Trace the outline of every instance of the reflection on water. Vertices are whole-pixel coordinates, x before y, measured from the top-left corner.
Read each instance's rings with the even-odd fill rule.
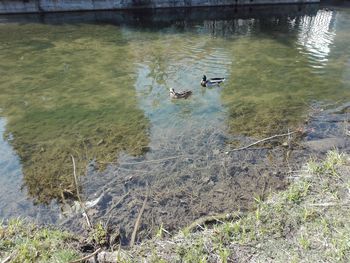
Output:
[[[21,195],[3,194],[0,198],[2,217],[12,216],[7,207],[11,201],[23,204],[22,214],[35,214],[32,202],[49,204],[56,209],[55,200],[66,206],[75,195],[70,154],[77,159],[79,175],[88,174],[83,190],[88,196],[109,184],[112,190],[103,205],[108,206],[110,201],[125,193],[125,189],[111,183],[115,179],[134,178],[136,172],[142,173],[144,180],[133,186],[135,193],[141,193],[147,182],[160,191],[167,189],[166,197],[176,203],[176,192],[196,192],[197,201],[192,204],[197,210],[180,209],[177,215],[195,218],[206,213],[209,209],[213,212],[222,212],[230,206],[242,206],[238,184],[247,187],[250,173],[238,167],[235,158],[229,160],[234,167],[226,167],[218,150],[231,140],[243,141],[285,131],[301,124],[308,113],[310,102],[334,102],[344,100],[350,93],[349,61],[350,57],[350,13],[347,9],[327,10],[314,6],[254,7],[257,11],[229,9],[160,10],[149,13],[112,12],[51,15],[40,17],[30,15],[2,17],[0,27],[0,102],[2,122],[4,140],[1,144],[1,163],[3,187],[16,191],[23,185]],[[183,154],[193,156],[176,164],[169,162],[162,165],[140,167],[108,166],[105,172],[106,164],[117,159],[126,163],[139,160],[146,161]],[[220,88],[204,89],[198,84],[203,74],[213,77],[226,76],[227,80]],[[185,100],[169,100],[169,88],[193,90],[193,96]],[[122,208],[125,213],[138,210],[133,200],[126,200]],[[256,156],[246,156],[246,165],[257,164]],[[219,193],[223,193],[218,203],[207,203]],[[235,178],[231,174],[246,173],[247,178]],[[160,204],[165,203],[161,195],[154,199]],[[85,172],[89,161],[93,165]],[[210,175],[217,172],[218,176],[213,179]],[[254,186],[244,191],[254,192]]]
[[[338,43],[335,37],[335,25],[334,20],[345,16],[348,24],[349,13],[320,10],[313,16],[300,16],[281,19],[273,18],[266,20],[255,20],[250,29],[256,33],[254,37],[237,39],[232,47],[232,57],[236,60],[232,67],[230,78],[233,80],[226,85],[223,94],[223,100],[229,108],[230,114],[229,124],[232,132],[239,132],[244,134],[257,136],[273,134],[288,126],[300,125],[302,119],[306,117],[309,101],[314,100],[323,101],[328,100],[335,101],[344,99],[343,95],[349,92],[349,83],[344,83],[341,76],[347,68],[346,64],[349,58],[349,42],[343,36],[349,36],[349,32],[345,30],[338,32],[339,38]]]
[[[328,60],[328,56],[330,52],[336,35],[335,30],[335,22],[336,12],[333,12],[320,10],[314,17],[305,17],[301,20],[300,25],[300,29],[298,39],[298,44],[304,47],[300,49],[302,53],[309,57],[311,66],[316,69],[320,69],[324,68],[327,64]],[[306,49],[305,51],[302,49]]]

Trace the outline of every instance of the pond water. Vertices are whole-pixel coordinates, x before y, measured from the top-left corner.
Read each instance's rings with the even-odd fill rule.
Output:
[[[286,182],[278,168],[287,167],[284,154],[273,150],[262,149],[225,157],[221,154],[225,149],[275,134],[283,133],[303,125],[313,105],[338,105],[348,101],[350,90],[350,9],[343,7],[324,7],[316,5],[277,6],[246,8],[211,8],[124,12],[69,13],[63,14],[0,16],[0,129],[2,136],[0,143],[0,217],[28,216],[45,223],[67,224],[77,206],[71,201],[76,199],[71,155],[76,160],[81,192],[86,200],[95,200],[99,204],[89,212],[93,218],[108,219],[123,230],[125,237],[129,235],[145,196],[148,200],[143,229],[143,236],[151,235],[152,229],[164,223],[168,229],[175,229],[200,216],[246,208],[255,195],[282,188]],[[225,77],[227,81],[219,87],[205,89],[199,85],[203,73],[210,77]],[[169,98],[169,88],[193,90],[193,95],[185,100],[173,100]],[[276,168],[276,172],[268,172],[272,167]]]

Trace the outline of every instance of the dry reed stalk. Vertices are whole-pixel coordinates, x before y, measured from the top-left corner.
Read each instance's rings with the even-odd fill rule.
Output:
[[[81,201],[79,189],[77,177],[76,172],[76,167],[75,160],[72,154],[71,157],[73,164],[73,172],[75,184],[78,200],[83,211],[83,216],[85,217],[87,224],[90,229],[92,229],[92,226],[90,218],[89,218],[87,213],[85,207],[84,203]]]
[[[72,261],[68,262],[71,263],[76,263],[83,262],[90,258],[94,256],[102,250],[103,249],[99,248],[91,254],[88,255],[82,258]]]
[[[297,132],[298,131],[292,131],[294,132],[290,132],[282,134],[274,135],[257,141],[246,146],[230,150],[230,151],[225,152],[225,154],[229,154],[231,152],[243,150],[260,143],[276,138],[281,137],[289,136]]]
[[[131,237],[130,246],[131,247],[133,246],[135,242],[136,236],[138,230],[142,215],[144,211],[148,197],[148,194],[147,194],[143,202],[143,204],[138,215],[137,219],[135,223],[134,229]]]

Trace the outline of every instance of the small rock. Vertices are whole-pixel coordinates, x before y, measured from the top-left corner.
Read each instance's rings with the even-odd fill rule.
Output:
[[[189,158],[187,158],[187,162],[191,163],[192,164],[193,163],[193,159]]]
[[[97,215],[99,211],[97,209],[93,208],[94,209],[89,209],[87,212],[88,215],[91,216]]]
[[[65,204],[61,206],[62,214],[66,216],[72,213],[72,210],[70,206],[66,203]]]
[[[283,142],[282,145],[284,147],[288,147],[289,145],[289,143],[287,142]]]
[[[214,192],[221,193],[225,193],[225,191],[223,189],[219,188],[214,190],[216,191]]]
[[[232,214],[228,213],[225,215],[226,220],[230,220],[234,218],[233,217]]]
[[[181,199],[180,200],[180,204],[187,204],[187,202],[185,200]]]
[[[204,177],[202,180],[203,183],[208,183],[210,181],[210,177]]]

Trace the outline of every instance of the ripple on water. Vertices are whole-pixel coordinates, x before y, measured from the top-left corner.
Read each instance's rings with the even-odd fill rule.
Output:
[[[335,19],[336,13],[332,11],[319,10],[315,17],[306,17],[301,21],[301,25],[299,29],[299,35],[297,44],[301,53],[307,55],[309,58],[309,63],[312,68],[314,73],[318,73],[320,74],[325,73],[327,64],[331,49],[334,44],[336,34],[335,25]]]

